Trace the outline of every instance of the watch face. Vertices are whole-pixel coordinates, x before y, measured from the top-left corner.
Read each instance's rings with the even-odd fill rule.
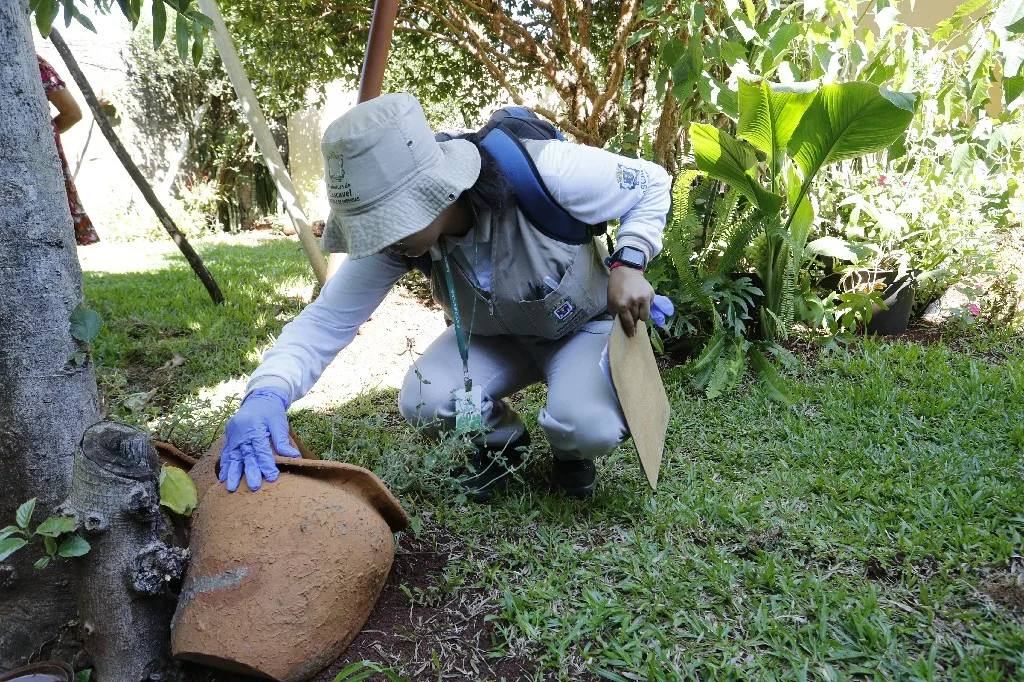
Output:
[[[630,247],[623,247],[617,251],[613,260],[636,267],[643,268],[645,265],[646,258],[641,250]]]

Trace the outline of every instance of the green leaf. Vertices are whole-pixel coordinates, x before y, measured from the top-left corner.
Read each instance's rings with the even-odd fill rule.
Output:
[[[993,17],[992,24],[994,28],[1011,33],[1019,33],[1024,31],[1024,0],[1003,0]]]
[[[627,41],[627,47],[630,47],[641,41],[652,33],[656,29],[653,27],[647,27],[649,28],[644,28],[637,31],[632,34]]]
[[[77,672],[75,676],[75,682],[90,682],[93,668],[87,668]]]
[[[1010,108],[1021,95],[1024,91],[1024,76],[1015,76],[1017,77],[1007,78],[1003,80],[1004,99],[1006,107]]]
[[[160,504],[179,514],[189,516],[198,503],[197,490],[195,485],[185,472],[181,469],[173,466],[164,465],[161,470],[160,477]]]
[[[961,28],[966,17],[989,3],[991,0],[968,0],[958,6],[952,17],[940,22],[932,33],[932,39],[937,42],[947,40],[953,33]]]
[[[51,560],[50,556],[42,556],[33,566],[34,570],[38,570],[37,571],[45,569],[49,564]]]
[[[808,197],[800,195],[802,180],[796,168],[790,165],[787,169],[787,195],[791,216],[789,223],[789,228],[794,248],[798,251],[802,251],[814,224],[815,218],[815,211],[814,206]],[[802,259],[802,253],[797,253],[797,258]]]
[[[91,20],[86,16],[74,5],[73,13],[76,20],[87,29],[93,33],[97,33],[96,29]]]
[[[753,346],[748,349],[748,357],[753,371],[765,393],[771,398],[783,404],[788,405],[792,404],[793,400],[784,380],[777,369],[757,347]]]
[[[0,540],[5,539],[11,536],[20,532],[20,529],[16,526],[10,525],[0,530]]]
[[[64,8],[64,22],[66,27],[69,27],[71,23],[73,18],[74,4],[74,0],[61,0],[63,4]]]
[[[190,31],[189,23],[185,16],[179,11],[176,17],[176,43],[178,54],[180,61],[184,63],[188,56],[188,50]]]
[[[87,541],[77,535],[72,535],[64,540],[61,544],[58,550],[59,556],[67,558],[78,557],[85,555],[91,548]]]
[[[90,342],[98,335],[103,323],[101,316],[94,311],[80,304],[72,313],[70,319],[70,332],[73,338],[83,342]]]
[[[35,531],[36,535],[41,535],[49,537],[56,537],[62,534],[74,531],[77,527],[77,520],[73,517],[54,517],[46,520],[37,527]]]
[[[203,27],[198,23],[193,23],[192,29],[193,27],[192,59],[194,66],[198,67],[202,58],[204,46],[204,37],[205,33]]]
[[[27,544],[27,541],[21,538],[9,538],[0,540],[0,561],[4,560],[23,547]]]
[[[51,557],[55,557],[57,552],[57,545],[56,541],[53,537],[45,536],[43,539],[45,549],[47,556]]]
[[[214,24],[211,18],[201,12],[194,10],[190,10],[186,13],[192,21],[199,24],[208,30],[214,30]]]
[[[915,114],[916,95],[905,93],[894,93],[872,84],[856,82],[822,87],[814,101],[804,114],[790,140],[788,147],[789,154],[799,167],[803,175],[802,197],[822,166],[886,149],[908,128]]]
[[[33,498],[20,505],[16,512],[15,519],[18,526],[23,529],[27,529],[34,511],[36,504],[36,498]]]
[[[765,213],[777,212],[783,203],[781,197],[766,191],[760,184],[756,177],[757,163],[756,155],[751,147],[710,125],[693,123],[690,129],[693,152],[699,169],[712,177],[727,182],[749,199]]]
[[[58,0],[41,0],[36,9],[36,24],[41,36],[45,38],[49,37],[53,23],[60,11],[60,6]]]
[[[741,80],[739,86],[739,118],[737,137],[745,140],[768,155],[768,162],[774,177],[778,177],[787,146],[803,115],[815,99],[818,82],[795,83],[787,85]]]
[[[153,35],[153,46],[155,51],[161,45],[164,39],[166,31],[166,7],[163,0],[153,0],[152,9]]]
[[[806,245],[806,251],[813,254],[834,258],[845,261],[856,262],[858,259],[857,253],[853,250],[852,246],[848,241],[832,236],[826,236],[815,240]]]

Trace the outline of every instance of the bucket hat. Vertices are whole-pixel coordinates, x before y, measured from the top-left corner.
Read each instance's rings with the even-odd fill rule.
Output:
[[[321,147],[323,153],[330,212],[322,239],[322,247],[328,252],[345,252],[352,258],[360,258],[374,254],[426,227],[478,179],[481,164],[479,152],[474,144],[465,140],[436,141],[419,102],[409,93],[392,93],[358,104],[330,124],[323,137]]]

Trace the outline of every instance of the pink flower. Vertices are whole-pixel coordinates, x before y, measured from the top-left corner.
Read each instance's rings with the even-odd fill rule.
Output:
[[[877,184],[880,186],[884,186],[886,183],[887,176],[883,175],[882,175],[877,179]]]
[[[980,315],[980,307],[976,304],[971,304],[967,307],[969,312],[972,316],[976,317]]]

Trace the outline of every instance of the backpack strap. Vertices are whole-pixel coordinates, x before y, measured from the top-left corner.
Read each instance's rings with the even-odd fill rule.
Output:
[[[584,244],[590,241],[595,233],[590,225],[573,217],[557,203],[544,183],[533,161],[518,138],[506,131],[504,124],[499,124],[487,133],[481,142],[481,146],[493,156],[512,185],[519,206],[535,228],[547,236],[568,244]],[[515,117],[514,125],[528,131],[534,128],[534,121]],[[553,139],[547,136],[541,138],[530,137],[526,139]]]

